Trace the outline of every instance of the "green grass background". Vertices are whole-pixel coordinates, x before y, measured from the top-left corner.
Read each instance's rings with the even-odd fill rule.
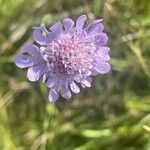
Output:
[[[150,150],[150,0],[0,0],[0,150]],[[92,87],[88,89],[82,89],[81,93],[73,96],[71,100],[60,99],[55,105],[48,102],[48,91],[44,84],[40,81],[35,83],[28,81],[26,75],[26,70],[22,70],[16,67],[14,63],[14,57],[19,51],[23,44],[33,42],[32,35],[32,26],[37,25],[44,24],[48,27],[59,20],[63,20],[64,17],[70,17],[75,20],[80,14],[87,14],[90,20],[97,18],[103,18],[103,22],[106,31],[109,37],[109,41],[108,45],[111,49],[111,60],[110,62],[112,69],[110,73],[106,75],[99,75],[93,79]]]

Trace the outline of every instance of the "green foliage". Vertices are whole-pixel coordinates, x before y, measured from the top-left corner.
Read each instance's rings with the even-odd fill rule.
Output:
[[[150,150],[150,64],[150,14],[150,4],[148,0],[128,0],[124,1],[120,0],[38,0],[0,0],[0,67],[0,150],[38,150],[105,150]],[[47,88],[41,82],[33,83],[29,82],[26,77],[26,71],[17,68],[14,64],[14,57],[22,45],[28,42],[32,42],[31,35],[32,26],[38,24],[44,24],[48,26],[59,20],[61,20],[65,17],[69,16],[74,19],[82,13],[86,13],[90,19],[99,18],[104,18],[105,29],[109,36],[109,45],[111,49],[111,62],[112,70],[108,75],[96,77],[90,89],[82,89],[81,93],[75,96],[69,101],[62,99],[54,105],[48,102],[47,94],[48,94]]]

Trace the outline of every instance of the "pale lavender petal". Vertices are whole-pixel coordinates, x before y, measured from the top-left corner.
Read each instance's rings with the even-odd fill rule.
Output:
[[[22,47],[23,52],[25,52],[34,56],[38,58],[41,57],[40,54],[39,48],[37,46],[33,44],[28,44]]]
[[[92,78],[89,76],[87,76],[86,79],[90,84],[92,82]]]
[[[89,36],[89,35],[84,38],[86,42],[91,42],[95,41],[95,35],[94,34],[92,35]]]
[[[104,26],[100,23],[92,23],[87,27],[86,26],[85,30],[88,34],[92,34],[102,32],[104,30]]]
[[[53,36],[58,37],[62,32],[62,24],[59,22],[50,27],[51,32],[52,30]]]
[[[80,92],[80,88],[77,86],[75,82],[71,82],[70,85],[70,89],[75,93],[79,93]]]
[[[33,33],[33,37],[36,42],[42,45],[46,45],[51,42],[52,38],[53,38],[51,33],[47,31],[45,27],[42,26],[37,28],[36,27],[32,29],[34,29]]]
[[[30,81],[37,81],[44,72],[44,68],[43,70],[42,66],[33,66],[35,67],[30,67],[27,72],[27,76]]]
[[[110,67],[109,63],[105,62],[101,62],[100,64],[99,62],[99,65],[94,67],[94,69],[98,72],[102,74],[104,74],[110,71]]]
[[[85,72],[86,76],[90,76],[91,75],[91,71],[89,70]]]
[[[82,82],[81,83],[87,87],[91,87],[91,84],[88,80],[84,79],[80,81]]]
[[[34,65],[35,63],[32,58],[29,58],[21,54],[18,54],[17,56],[16,54],[15,63],[19,68],[26,68]]]
[[[98,37],[97,35],[96,37],[96,41],[97,39],[96,44],[100,46],[106,45],[106,44],[108,41],[108,37],[106,33],[99,33]]]
[[[100,73],[93,68],[91,71],[92,72],[92,76],[95,76],[99,74]]]
[[[69,18],[66,18],[63,20],[65,31],[68,32],[72,29],[74,25],[74,21],[73,20]]]
[[[109,53],[108,53],[110,49],[107,47],[99,47],[99,50],[97,51],[97,55],[103,60],[107,61],[111,59],[110,58]]]
[[[49,76],[50,75],[46,72],[47,73],[43,74],[43,83],[46,83],[47,80]]]
[[[52,77],[49,77],[46,83],[46,85],[50,88],[51,88],[55,85],[53,84],[56,84],[56,80]]]
[[[71,98],[71,93],[69,89],[68,88],[62,87],[61,92],[62,97],[63,97],[67,99]]]
[[[84,25],[85,22],[87,18],[86,15],[83,15],[81,16],[77,19],[76,24],[77,33],[82,33],[82,32]]]
[[[53,89],[52,88],[49,92],[49,101],[53,103],[57,101],[59,97],[58,93]]]

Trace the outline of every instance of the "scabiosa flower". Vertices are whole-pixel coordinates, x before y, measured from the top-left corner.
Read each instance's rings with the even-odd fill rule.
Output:
[[[101,24],[102,20],[98,20],[92,21],[89,25],[84,28],[85,22],[87,18],[84,14],[77,19],[76,23],[69,18],[65,18],[62,23],[59,22],[51,26],[48,30],[43,26],[37,27],[33,27],[33,37],[37,44],[29,44],[25,45],[22,49],[22,53],[17,55],[15,62],[18,67],[23,68],[28,68],[27,76],[30,81],[37,81],[42,75],[44,82],[50,90],[49,93],[49,100],[54,103],[59,97],[60,94],[67,99],[71,98],[71,91],[74,93],[80,93],[79,83],[83,87],[90,87],[92,80],[91,76],[94,76],[98,74],[104,74],[110,71],[110,66],[108,60],[110,59],[109,52],[109,48],[105,46],[108,40],[107,34],[103,32],[104,26]]]

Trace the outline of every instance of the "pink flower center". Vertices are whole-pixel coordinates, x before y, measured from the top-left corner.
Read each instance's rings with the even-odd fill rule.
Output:
[[[79,72],[80,73],[84,73],[90,70],[91,64],[92,60],[93,62],[93,56],[92,58],[93,53],[93,49],[92,45],[85,42],[81,38],[80,40],[76,37],[72,38],[69,36],[65,36],[67,37],[61,37],[56,41],[53,44],[51,51],[52,58],[52,62],[54,66],[55,71],[61,73],[74,74]]]

